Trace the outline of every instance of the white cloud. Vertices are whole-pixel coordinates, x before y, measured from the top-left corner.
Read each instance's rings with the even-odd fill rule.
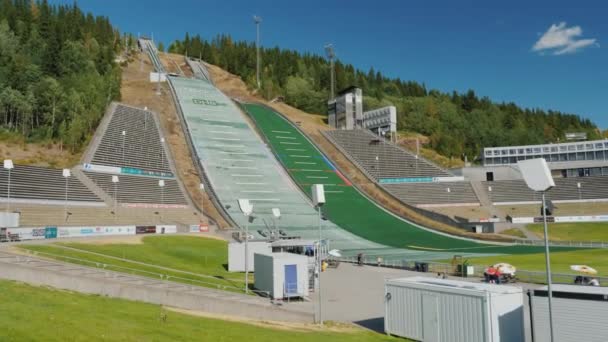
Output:
[[[567,27],[566,22],[562,22],[557,25],[553,23],[549,28],[539,39],[532,48],[533,51],[543,53],[547,51],[555,55],[559,55],[573,53],[590,46],[599,46],[596,41],[596,39],[578,39],[583,33],[580,26],[575,26]]]

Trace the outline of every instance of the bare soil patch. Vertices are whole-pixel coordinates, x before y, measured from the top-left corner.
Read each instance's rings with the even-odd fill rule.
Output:
[[[140,54],[142,61],[137,56],[135,61],[123,68],[121,96],[124,103],[142,108],[146,107],[160,115],[161,129],[170,149],[174,161],[178,176],[184,185],[190,197],[198,208],[204,208],[204,213],[214,220],[220,228],[229,227],[206,194],[201,193],[199,186],[201,179],[194,165],[186,139],[182,130],[180,120],[177,114],[174,102],[167,84],[162,84],[160,96],[156,95],[156,84],[149,83],[149,73],[153,69],[147,56]],[[179,56],[183,61],[183,56],[167,54],[168,58],[177,60]],[[161,59],[166,65],[170,65],[165,55],[161,53]],[[184,62],[184,69],[187,69]]]

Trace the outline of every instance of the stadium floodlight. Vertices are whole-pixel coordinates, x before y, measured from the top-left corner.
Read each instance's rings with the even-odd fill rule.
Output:
[[[256,26],[256,77],[257,87],[259,90],[261,86],[260,75],[260,23],[262,22],[262,18],[260,16],[254,15],[253,18],[254,22]]]
[[[542,193],[542,209],[544,229],[545,258],[547,279],[548,305],[550,336],[550,341],[554,342],[554,332],[552,312],[552,282],[550,264],[550,255],[548,237],[546,198],[546,191],[556,186],[545,158],[536,158],[534,159],[524,160],[518,161],[518,166],[523,177],[528,187],[534,191]]]
[[[322,234],[321,208],[325,203],[324,184],[315,184],[311,186],[313,202],[318,212],[318,222],[319,238],[317,252],[316,254],[318,262],[318,303],[319,309],[318,307],[319,314],[318,319],[321,326],[323,325],[322,312],[321,276],[322,270],[322,257],[321,252]]]
[[[199,183],[199,189],[203,194],[201,198],[202,199],[201,204],[201,213],[204,218],[204,199],[205,187],[204,183]]]
[[[164,155],[165,149],[164,151],[165,138],[163,137],[160,138],[161,150],[161,161],[160,166],[162,169],[164,162]]]
[[[124,129],[121,134],[122,134],[122,161],[124,167],[125,165],[125,148],[126,132]]]
[[[330,63],[330,100],[334,99],[335,95],[335,65],[334,63],[335,53],[334,49],[333,44],[329,43],[324,46],[327,58],[329,59]]]
[[[10,197],[11,177],[11,171],[14,167],[13,161],[10,159],[5,159],[3,165],[4,169],[8,170],[8,174],[7,193],[7,203],[6,212],[10,212]]]
[[[114,186],[114,213],[115,219],[116,221],[118,217],[117,206],[118,199],[117,196],[117,189],[119,181],[119,177],[113,174],[111,179]]]
[[[248,247],[249,233],[248,227],[250,220],[251,215],[253,212],[253,206],[248,199],[238,199],[239,208],[246,218],[245,225],[245,261],[244,259],[245,267],[245,291],[248,295],[249,289],[248,291],[249,283],[248,277],[249,271],[249,257],[248,253],[249,253]]]
[[[64,205],[65,219],[67,222],[68,214],[67,209],[68,195],[69,177],[71,177],[71,173],[70,169],[66,169],[63,169],[62,174],[65,179],[65,200]]]

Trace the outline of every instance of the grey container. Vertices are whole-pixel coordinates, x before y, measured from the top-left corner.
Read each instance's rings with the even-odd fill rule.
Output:
[[[385,284],[385,332],[388,334],[426,342],[524,342],[524,323],[523,290],[518,287],[477,283],[421,277],[412,277],[387,280]]]
[[[577,341],[592,342],[603,342],[608,341],[608,288],[574,285],[552,285],[552,292],[553,297],[552,305],[555,342]],[[529,291],[534,342],[550,341],[548,310],[547,287]]]

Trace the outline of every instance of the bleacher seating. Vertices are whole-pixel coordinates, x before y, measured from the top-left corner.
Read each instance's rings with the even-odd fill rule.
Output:
[[[41,167],[16,165],[11,171],[11,180],[10,195],[11,199],[53,200],[65,201],[65,194],[66,180],[63,176],[62,169],[54,169]],[[97,202],[103,201],[91,191],[75,177],[73,176],[68,178],[68,201]],[[2,168],[0,171],[0,197],[7,198],[8,192],[8,170]]]
[[[362,168],[372,177],[376,179],[383,178],[435,177],[446,177],[453,176],[446,171],[422,158],[418,158],[413,154],[393,144],[378,137],[366,130],[334,130],[326,133],[334,143],[338,145]]]
[[[161,138],[157,124],[151,112],[123,105],[119,103],[112,114],[111,119],[92,158],[91,163],[119,167],[129,167],[156,172],[171,173],[167,156],[161,142]],[[124,154],[123,151],[123,138],[124,140]],[[126,135],[121,135],[124,130]]]
[[[139,203],[152,204],[175,205],[188,205],[176,180],[172,179],[164,179],[165,185],[163,189],[159,186],[159,178],[125,175],[119,175],[119,181],[116,185],[116,196],[119,203]],[[115,193],[115,186],[112,182],[112,175],[108,174],[89,172],[85,172],[85,175],[98,185],[104,191],[113,198]]]
[[[385,189],[404,202],[409,204],[418,206],[444,204],[477,204],[479,201],[470,183],[471,182],[437,182],[435,183],[410,183],[388,184],[382,185]]]
[[[608,176],[598,176],[594,177],[555,178],[556,186],[547,192],[547,198],[554,201],[563,201],[590,200],[608,199]],[[539,201],[541,200],[541,195],[529,189],[523,180],[504,180],[500,181],[483,182],[486,192],[490,186],[493,190],[488,192],[492,203],[509,203]],[[577,183],[581,183],[580,194]]]

